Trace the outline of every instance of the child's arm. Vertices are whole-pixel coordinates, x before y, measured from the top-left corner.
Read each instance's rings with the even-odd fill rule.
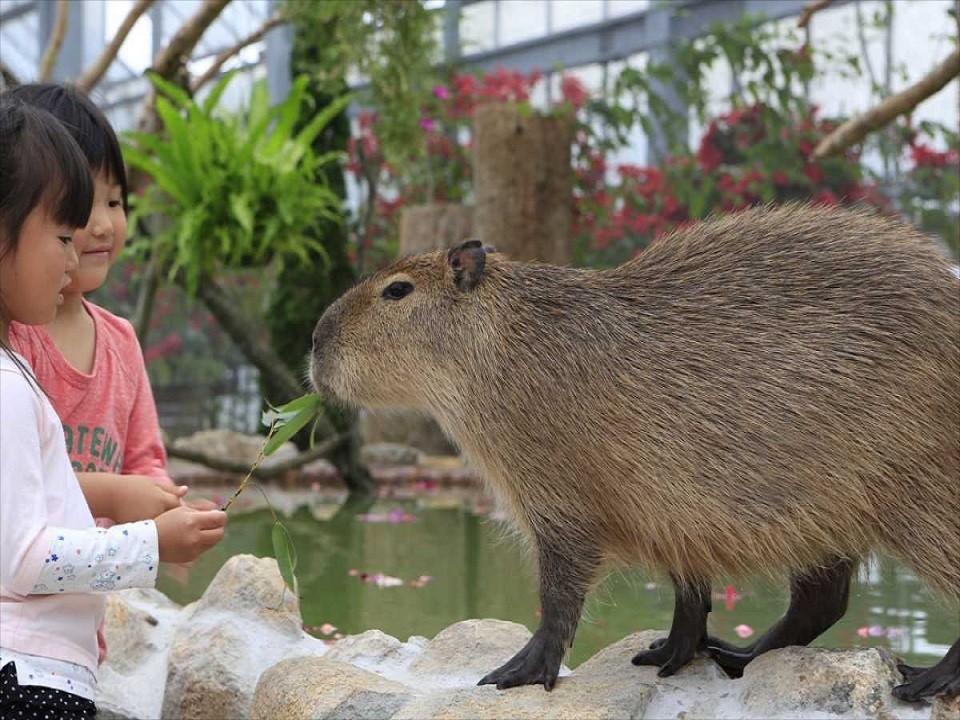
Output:
[[[100,577],[105,582],[113,582],[113,589],[154,583],[156,560],[179,562],[193,559],[223,536],[226,514],[220,511],[200,511],[187,506],[178,507],[159,516],[156,520],[117,526],[108,531],[92,528],[77,529],[52,526],[48,514],[48,495],[51,503],[85,503],[76,481],[59,429],[59,421],[45,417],[39,393],[18,373],[0,370],[0,503],[0,585],[16,593],[27,594],[46,582],[39,582],[42,573],[56,572],[56,582],[81,582],[84,593],[109,587],[93,588],[90,573],[103,562],[116,568],[115,577]],[[153,565],[146,563],[146,555],[152,555]],[[46,438],[41,430],[46,422]]]
[[[92,514],[96,517],[108,517],[119,524],[154,518],[163,513],[180,505],[180,499],[189,491],[186,486],[174,487],[170,489],[157,483],[154,479],[143,476],[121,475],[110,473],[78,472],[77,477]]]
[[[30,590],[21,594],[47,594],[81,592],[106,592],[137,587],[151,587],[155,584],[158,562],[189,562],[223,538],[226,516],[222,511],[202,511],[187,507],[178,507],[153,520],[116,525],[108,529],[97,528],[86,529],[49,528],[41,537],[41,548],[45,539],[50,538],[49,547],[44,554],[42,568]],[[30,553],[37,558],[37,551]]]

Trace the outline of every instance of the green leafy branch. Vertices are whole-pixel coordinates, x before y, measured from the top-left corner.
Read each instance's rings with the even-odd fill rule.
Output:
[[[263,413],[262,423],[270,429],[256,460],[234,493],[221,508],[225,512],[249,484],[256,484],[252,477],[264,459],[274,453],[298,432],[312,422],[315,426],[323,411],[324,404],[323,397],[315,392],[298,398],[278,408],[273,408]],[[271,537],[274,554],[282,577],[286,586],[296,594],[298,590],[298,582],[295,574],[297,563],[297,554],[289,533],[280,520],[271,502],[261,487],[257,485],[266,502],[274,521]]]
[[[301,130],[296,130],[298,120],[310,109],[306,76],[297,77],[286,99],[272,107],[265,81],[254,84],[247,109],[239,113],[225,113],[217,107],[235,74],[231,72],[218,82],[203,101],[196,100],[178,86],[151,75],[150,80],[157,89],[156,109],[163,122],[165,136],[128,132],[124,137],[124,157],[154,181],[142,197],[134,197],[134,219],[158,213],[168,220],[152,237],[135,237],[130,250],[135,254],[152,255],[171,280],[180,275],[188,291],[194,292],[203,275],[215,275],[219,269],[265,265],[273,258],[309,261],[312,251],[326,258],[325,249],[310,231],[319,221],[340,221],[341,200],[334,190],[319,180],[318,170],[341,159],[340,152],[315,154],[311,143],[351,100],[346,94],[317,112]]]

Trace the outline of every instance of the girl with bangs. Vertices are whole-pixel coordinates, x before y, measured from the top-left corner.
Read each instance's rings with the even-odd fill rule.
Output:
[[[155,585],[157,562],[189,562],[222,538],[227,514],[180,504],[179,496],[148,481],[149,492],[131,493],[119,504],[115,493],[84,493],[67,455],[61,421],[25,359],[10,348],[9,330],[13,322],[31,326],[50,323],[65,302],[64,292],[79,264],[71,236],[87,224],[95,194],[87,159],[60,123],[48,113],[0,93],[0,716],[23,718],[94,718],[96,713],[97,630],[104,613],[103,591]],[[112,516],[120,523],[108,529],[95,527],[92,513]]]

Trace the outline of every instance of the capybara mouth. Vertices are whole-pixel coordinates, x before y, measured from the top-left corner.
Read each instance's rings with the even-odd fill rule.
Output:
[[[330,400],[335,400],[339,401],[337,394],[328,380],[329,373],[326,369],[327,364],[321,354],[315,348],[310,357],[309,377],[314,390]]]

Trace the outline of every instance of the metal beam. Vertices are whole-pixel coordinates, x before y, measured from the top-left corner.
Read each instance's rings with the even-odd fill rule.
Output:
[[[799,14],[809,0],[684,0],[666,5],[658,5],[636,12],[510,45],[462,55],[461,59],[466,66],[476,70],[488,72],[502,66],[523,72],[560,66],[570,68],[621,60],[678,41],[689,40],[706,33],[712,23],[738,18],[745,13],[762,16],[764,20],[777,20]],[[661,33],[666,17],[672,21],[673,33],[669,38]],[[462,0],[462,5],[469,5],[480,0]],[[851,0],[837,0],[836,6],[846,4]]]
[[[6,23],[33,11],[37,8],[37,0],[33,0],[31,1],[13,6],[1,12],[0,13],[0,24]]]

